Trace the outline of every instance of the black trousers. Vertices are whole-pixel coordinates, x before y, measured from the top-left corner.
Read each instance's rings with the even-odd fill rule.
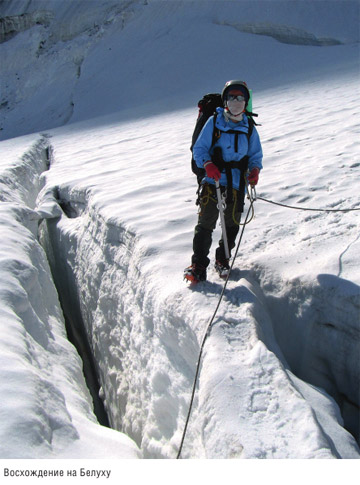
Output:
[[[197,224],[194,231],[192,263],[205,268],[209,265],[210,261],[208,257],[212,242],[212,235],[217,223],[219,212],[215,186],[209,184],[205,184],[202,189],[200,196],[200,209]],[[229,204],[228,202],[224,212],[229,251],[234,248],[236,237],[239,231],[239,227],[241,215],[243,208],[243,202],[238,191],[233,190],[233,200]],[[223,239],[221,236],[216,252],[216,260],[222,262],[226,261]],[[224,192],[226,188],[221,186],[221,191]]]

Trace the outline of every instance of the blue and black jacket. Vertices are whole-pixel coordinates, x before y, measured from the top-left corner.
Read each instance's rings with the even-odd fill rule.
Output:
[[[193,154],[196,164],[199,168],[204,168],[204,163],[210,160],[214,161],[214,153],[218,152],[221,148],[222,162],[220,169],[221,173],[220,185],[227,187],[229,176],[227,176],[231,166],[231,184],[234,189],[239,190],[242,188],[241,178],[244,172],[238,168],[232,168],[240,166],[237,162],[241,162],[246,160],[247,167],[250,171],[256,167],[261,171],[263,154],[259,135],[254,125],[250,130],[248,117],[244,115],[242,120],[236,123],[231,120],[227,121],[224,116],[224,108],[216,108],[216,115],[210,117],[204,126],[193,147]],[[215,184],[214,179],[204,176],[203,183]],[[214,142],[214,129],[220,134]]]

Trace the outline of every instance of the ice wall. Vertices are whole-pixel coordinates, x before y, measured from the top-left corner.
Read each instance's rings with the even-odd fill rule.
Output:
[[[2,143],[2,157],[0,171],[1,202],[0,207],[1,236],[0,259],[0,359],[1,363],[0,388],[2,415],[0,427],[0,458],[70,458],[83,456],[101,458],[119,457],[134,458],[139,456],[135,444],[124,436],[101,427],[95,418],[92,401],[83,376],[81,358],[68,340],[62,312],[45,253],[37,240],[39,221],[45,216],[55,217],[56,208],[50,213],[50,204],[41,214],[35,210],[36,198],[43,185],[42,174],[49,169],[49,145],[46,137],[31,136]]]
[[[49,26],[54,16],[53,12],[47,11],[40,11],[42,10],[31,13],[26,13],[18,15],[8,16],[0,18],[0,43],[5,42],[9,40],[19,33],[29,29],[36,25],[40,25]]]

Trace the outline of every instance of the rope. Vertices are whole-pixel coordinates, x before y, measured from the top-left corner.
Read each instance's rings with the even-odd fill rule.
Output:
[[[204,347],[207,337],[210,335],[212,326],[216,315],[219,308],[226,289],[229,278],[239,249],[250,212],[253,211],[253,200],[249,193],[250,204],[249,208],[247,212],[244,224],[243,224],[239,239],[231,265],[217,304],[214,312],[210,320],[203,338],[198,359],[194,380],[189,408],[186,420],[178,453],[176,458],[179,459],[180,457],[187,429],[189,422],[196,389],[196,386],[199,373],[201,360]]]
[[[206,194],[203,194],[201,197],[201,201],[203,206],[206,206],[209,202],[211,200],[216,203],[217,203],[217,199],[213,197],[212,198],[212,193],[209,185],[207,185],[206,188]]]
[[[244,174],[245,184],[245,189],[247,194],[247,198],[251,201],[251,205],[250,206],[252,214],[249,220],[248,221],[246,216],[245,222],[241,225],[241,216],[238,224],[234,216],[234,210],[233,213],[233,219],[236,224],[240,226],[242,225],[244,226],[250,223],[253,219],[255,215],[254,206],[253,208],[253,203],[256,199],[256,195],[255,188],[254,186],[251,186],[251,191],[255,191],[254,192],[255,197],[252,197],[252,193],[249,192],[249,186],[246,174]],[[236,204],[235,202],[234,207],[234,209]]]
[[[324,209],[310,208],[304,207],[292,206],[269,200],[262,197],[257,196],[257,199],[260,200],[264,201],[268,203],[276,205],[287,208],[306,211],[335,212],[342,212],[359,211],[360,209],[360,208],[346,209]]]

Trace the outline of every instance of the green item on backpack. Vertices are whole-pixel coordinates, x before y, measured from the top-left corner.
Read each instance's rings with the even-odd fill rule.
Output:
[[[247,104],[246,111],[250,113],[252,113],[252,89],[249,89],[250,96],[249,100]]]

